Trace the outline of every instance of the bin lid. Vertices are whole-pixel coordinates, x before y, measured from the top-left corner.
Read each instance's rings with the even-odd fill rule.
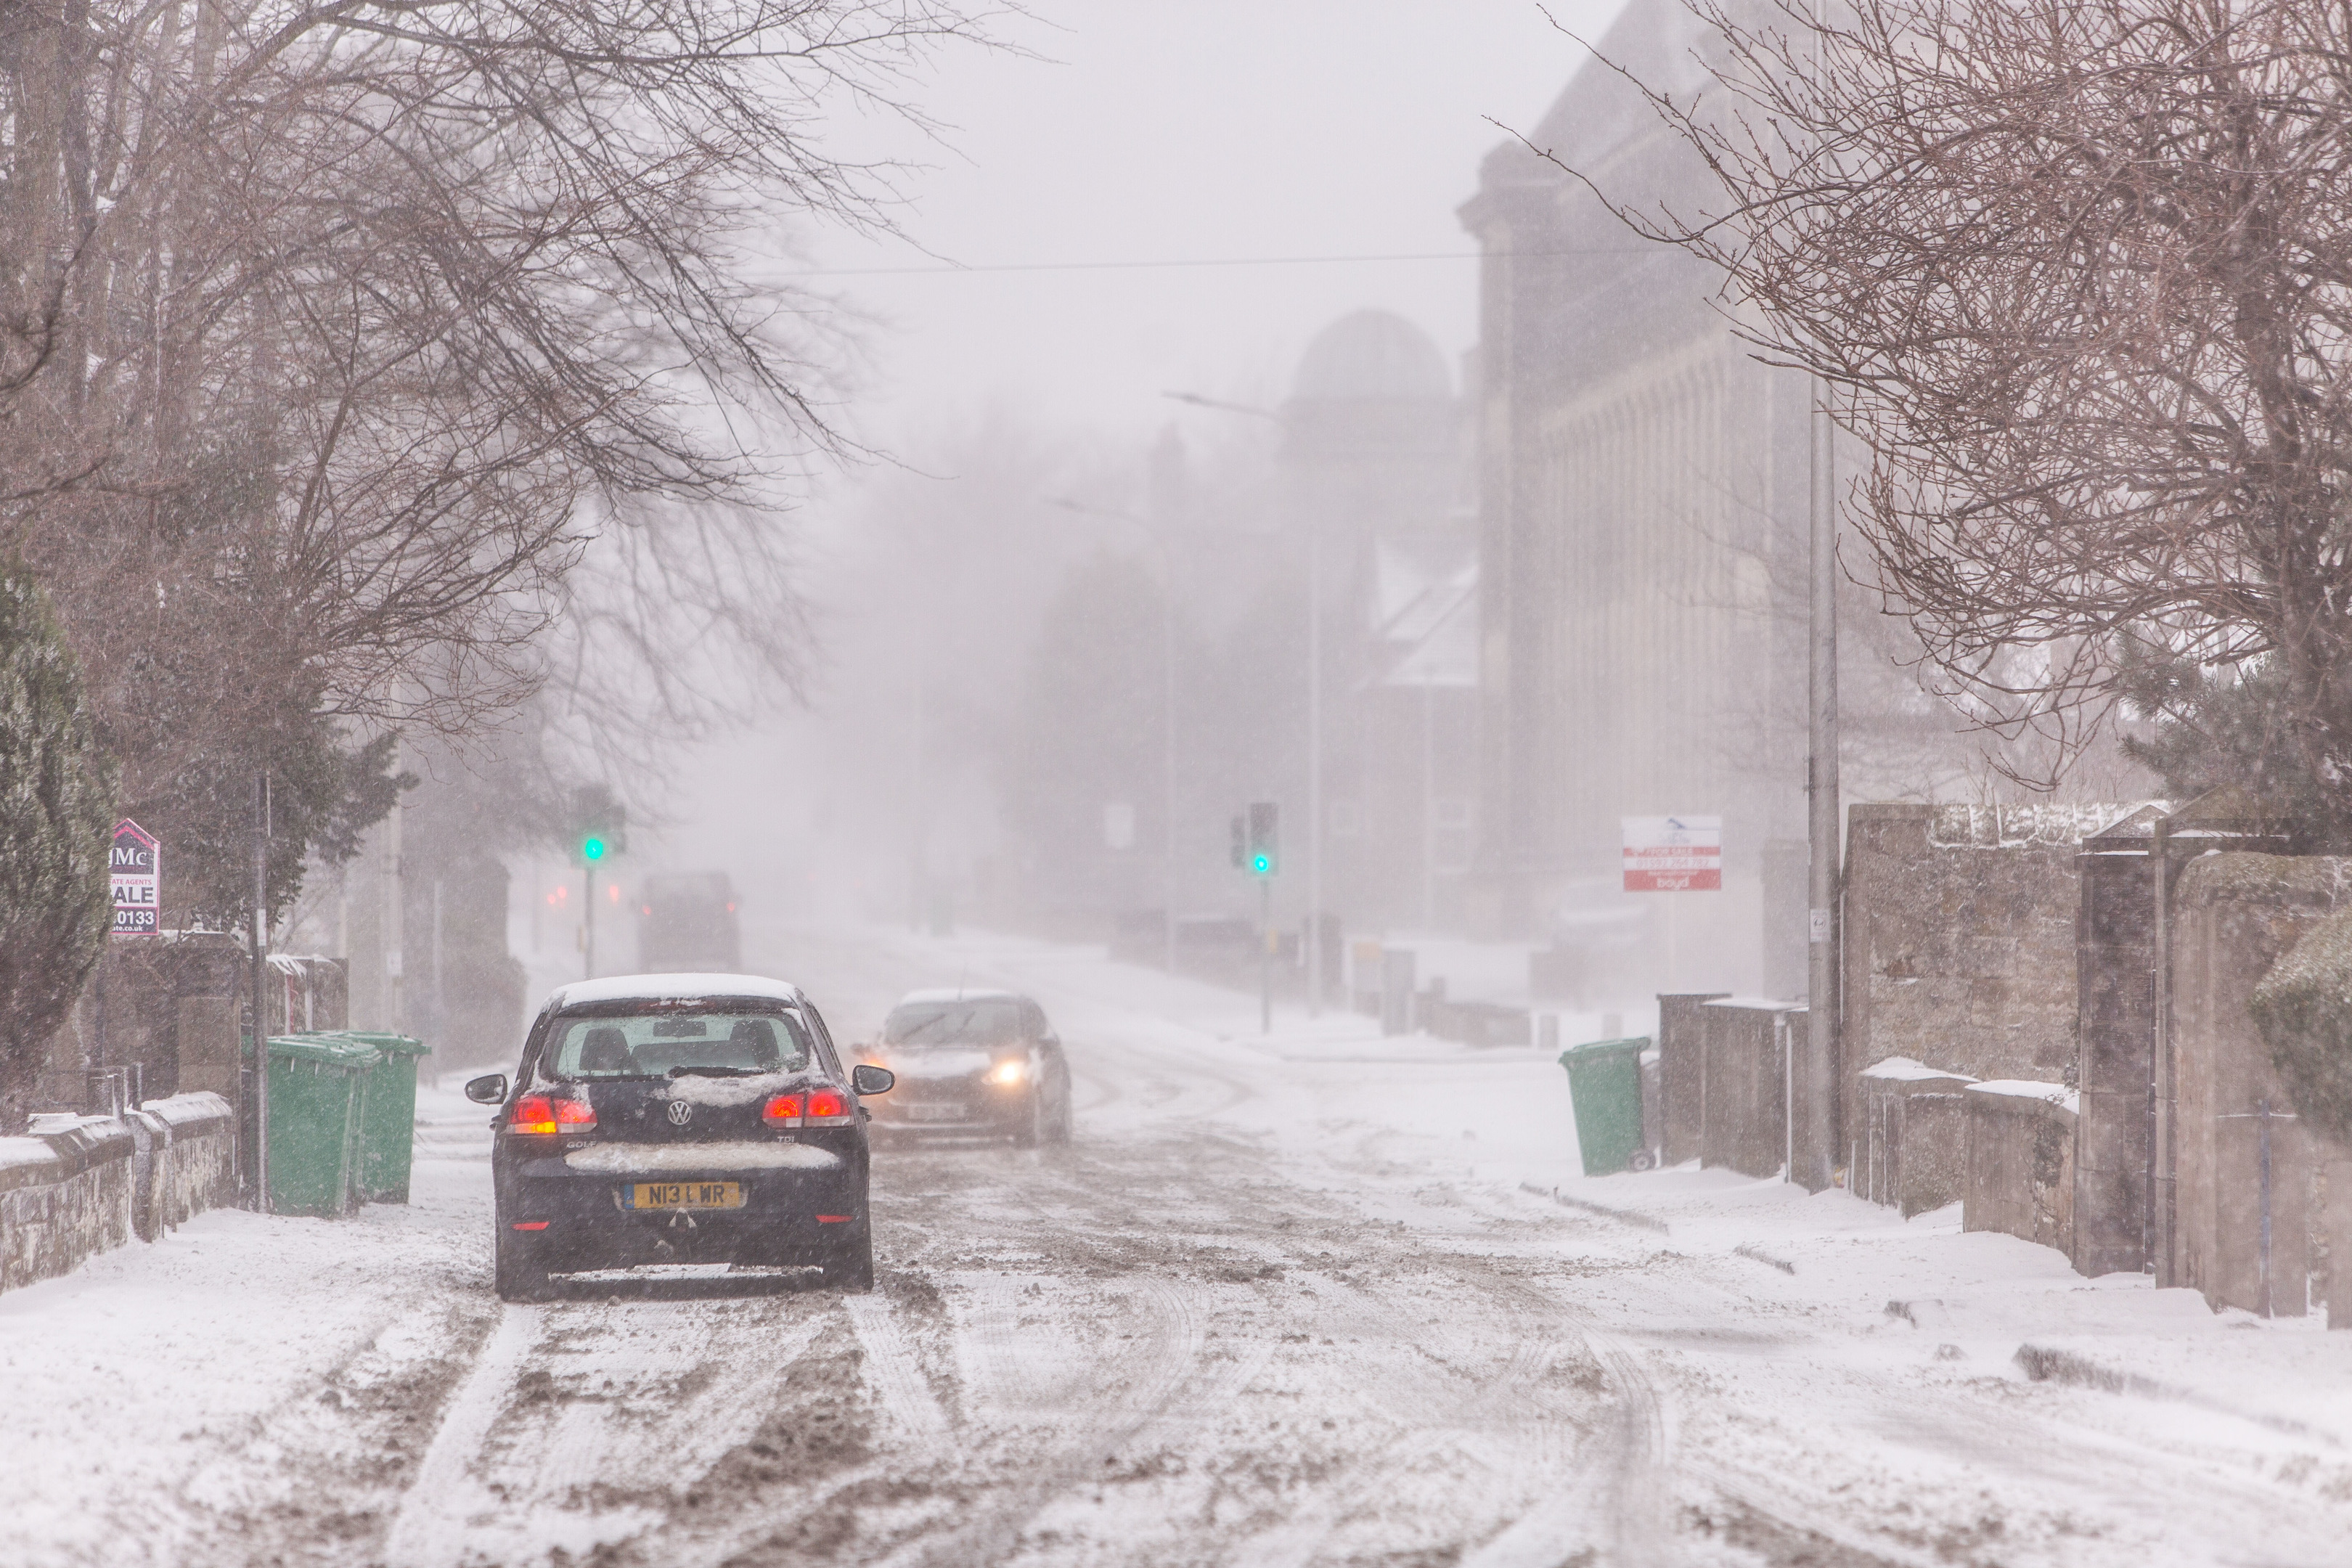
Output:
[[[419,1057],[431,1054],[432,1047],[417,1038],[394,1033],[369,1031],[346,1030],[328,1032],[333,1037],[362,1043],[386,1054]]]
[[[317,1065],[339,1067],[352,1071],[362,1071],[375,1067],[383,1056],[373,1045],[355,1039],[325,1035],[271,1036],[267,1042],[270,1058],[277,1059],[307,1061]]]
[[[1559,1060],[1563,1067],[1570,1065],[1572,1058],[1587,1061],[1618,1055],[1632,1054],[1637,1055],[1651,1047],[1653,1041],[1647,1036],[1582,1043],[1561,1051]]]

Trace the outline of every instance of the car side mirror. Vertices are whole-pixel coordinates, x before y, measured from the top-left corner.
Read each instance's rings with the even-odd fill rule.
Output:
[[[508,1094],[509,1079],[504,1074],[492,1074],[476,1078],[467,1081],[463,1089],[467,1100],[478,1103],[493,1105],[502,1103]]]
[[[895,1074],[888,1069],[870,1064],[859,1064],[854,1068],[851,1076],[851,1086],[855,1093],[860,1096],[877,1095],[889,1091],[895,1084]]]

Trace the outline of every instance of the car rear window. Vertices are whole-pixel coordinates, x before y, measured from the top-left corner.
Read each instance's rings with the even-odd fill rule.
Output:
[[[884,1026],[885,1043],[906,1046],[959,1044],[992,1046],[1009,1043],[1021,1036],[1022,1006],[1016,998],[994,997],[902,1003],[890,1013]]]
[[[642,1015],[560,1019],[545,1058],[549,1077],[567,1079],[633,1077],[667,1077],[677,1068],[707,1068],[757,1072],[795,1071],[808,1067],[812,1049],[805,1025],[791,1013],[699,1013],[669,1011]]]

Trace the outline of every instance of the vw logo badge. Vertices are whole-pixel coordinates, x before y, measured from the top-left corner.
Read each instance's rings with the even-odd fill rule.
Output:
[[[688,1101],[679,1100],[669,1102],[667,1108],[667,1116],[670,1123],[677,1126],[684,1126],[691,1120],[694,1106]]]

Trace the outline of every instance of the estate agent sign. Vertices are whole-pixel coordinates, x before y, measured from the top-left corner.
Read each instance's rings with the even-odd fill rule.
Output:
[[[1718,891],[1722,889],[1721,816],[1622,817],[1622,889],[1631,892]]]
[[[111,838],[110,876],[113,909],[112,932],[116,936],[154,935],[159,931],[160,904],[160,842],[130,818],[117,823]]]

